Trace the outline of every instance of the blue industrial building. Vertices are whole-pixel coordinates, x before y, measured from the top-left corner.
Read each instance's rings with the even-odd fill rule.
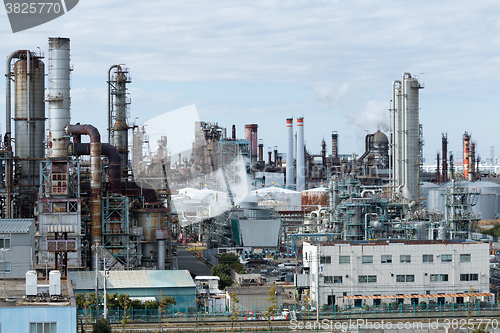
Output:
[[[155,298],[156,300],[160,300],[160,296],[173,296],[176,301],[175,307],[179,309],[186,309],[190,307],[196,307],[196,285],[187,270],[134,270],[122,271],[114,270],[108,272],[109,276],[106,283],[107,293],[113,294],[114,293],[129,295],[130,298],[143,300]],[[75,294],[83,294],[95,291],[95,272],[91,271],[74,271],[69,273],[74,286],[74,290]],[[104,287],[104,272],[100,270],[98,279],[100,292]]]

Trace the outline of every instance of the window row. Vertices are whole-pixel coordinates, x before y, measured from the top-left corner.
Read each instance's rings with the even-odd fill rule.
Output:
[[[377,283],[377,275],[361,275],[357,277],[359,283]],[[415,275],[396,275],[396,282],[405,283],[410,283],[415,282]],[[448,281],[448,274],[430,274],[430,282],[444,282]],[[339,283],[343,283],[343,276],[324,276],[324,283],[333,283],[337,284]],[[478,281],[478,274],[460,274],[460,281]]]
[[[434,263],[434,254],[423,254],[422,257],[422,263]],[[393,255],[381,255],[381,264],[388,264],[393,263]],[[411,255],[399,255],[399,263],[411,263],[412,261]],[[349,264],[351,261],[351,257],[348,255],[342,256],[342,254],[339,258],[339,264]],[[361,255],[362,263],[374,263],[373,255]],[[452,254],[441,254],[441,262],[452,262],[453,258]],[[471,254],[460,254],[460,262],[471,262]],[[331,256],[323,256],[319,259],[321,264],[327,264],[331,263]],[[440,257],[437,254],[436,257]]]

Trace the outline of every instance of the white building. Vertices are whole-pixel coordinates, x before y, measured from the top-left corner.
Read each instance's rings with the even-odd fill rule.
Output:
[[[489,296],[489,280],[489,245],[468,240],[441,240],[433,241],[386,240],[382,241],[364,241],[304,242],[303,255],[305,272],[309,274],[311,302],[316,306],[319,293],[319,307],[325,304],[332,305],[379,305],[382,298],[386,304],[395,301],[408,304],[423,302],[440,303],[449,302],[464,303],[471,291],[478,296]]]
[[[196,276],[194,280],[196,285],[196,290],[197,296],[200,300],[203,307],[210,313],[218,313],[226,311],[226,296],[224,291],[219,290],[219,284],[220,278],[217,276]]]

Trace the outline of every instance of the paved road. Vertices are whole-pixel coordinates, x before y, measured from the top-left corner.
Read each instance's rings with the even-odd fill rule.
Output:
[[[211,275],[211,267],[206,264],[195,257],[192,253],[185,249],[185,247],[179,245],[177,249],[177,253],[178,267],[179,270],[189,270],[192,275],[199,276],[204,276]]]

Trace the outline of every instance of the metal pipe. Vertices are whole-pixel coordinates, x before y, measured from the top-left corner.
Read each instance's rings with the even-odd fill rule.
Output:
[[[26,52],[26,50],[17,50],[7,55],[5,77],[6,75],[6,123],[5,144],[7,148],[11,146],[11,89],[11,72],[10,68],[12,59],[18,57],[22,52]]]
[[[66,133],[70,135],[88,135],[90,138],[90,163],[91,185],[90,183],[91,191],[90,195],[91,203],[91,235],[93,245],[99,246],[101,242],[101,195],[100,191],[101,183],[101,145],[99,132],[93,125],[70,125],[65,128]]]
[[[397,80],[392,82],[392,113],[393,116],[392,119],[393,124],[392,129],[392,147],[391,145],[392,164],[391,169],[392,185],[396,187],[398,180],[396,177],[396,169],[398,164],[397,162],[398,156],[397,152],[398,146],[398,135],[397,130],[398,132],[400,126],[396,127],[396,120],[399,116],[399,112],[397,115],[396,96],[396,85],[398,82],[401,87],[401,81]]]
[[[158,248],[158,269],[161,270],[165,270],[166,249],[166,240],[164,239],[159,239],[157,240]]]
[[[110,192],[119,194],[121,191],[121,174],[120,172],[121,158],[119,153],[115,147],[108,143],[101,143],[101,154],[108,157],[109,161],[109,176]],[[81,143],[73,142],[73,155],[90,155],[90,143]]]

